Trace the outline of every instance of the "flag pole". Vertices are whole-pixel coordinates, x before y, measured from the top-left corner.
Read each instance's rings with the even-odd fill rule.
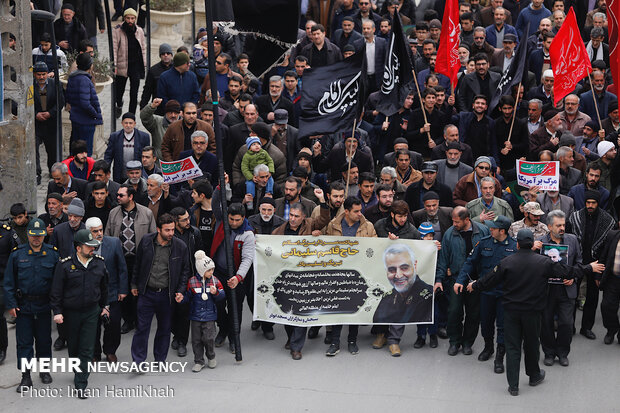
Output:
[[[349,157],[347,173],[346,187],[345,190],[345,199],[348,195],[349,183],[350,172],[352,160],[352,155]],[[354,134],[356,129],[357,121],[357,116],[354,120],[353,125],[352,137],[354,137]],[[345,156],[347,155],[346,138],[345,140],[344,146],[345,152]]]
[[[419,99],[425,124],[429,123],[428,122],[428,121],[424,107],[419,86],[416,74],[412,64],[412,70],[414,81]],[[429,144],[432,140],[431,136],[430,131],[427,131],[428,140]]]
[[[519,83],[517,91],[517,95],[514,109],[510,128],[509,133],[507,140],[509,142],[511,141],[511,137],[513,129],[519,102],[520,92],[522,82],[519,82]]]
[[[228,210],[225,192],[226,184],[223,160],[224,150],[219,118],[218,113],[219,103],[217,93],[211,93],[211,98],[214,113],[213,126],[216,142],[216,150],[218,162],[219,185],[221,193],[222,223],[224,230],[224,243],[227,267],[225,270],[230,280],[235,274],[233,256],[232,245],[229,241],[231,235],[228,220]],[[232,330],[235,350],[235,359],[238,363],[242,361],[242,357],[240,341],[240,326],[239,313],[237,305],[237,295],[235,290],[231,288],[231,294],[226,298],[230,304],[233,322]],[[214,50],[213,15],[212,5],[213,0],[205,0],[206,25],[208,40],[208,50],[209,56],[215,56]],[[217,91],[217,80],[215,75],[210,78],[210,87],[212,91]],[[215,73],[215,59],[209,59],[209,73]],[[240,283],[235,288],[244,288]]]
[[[588,76],[591,89],[595,108],[600,129],[603,129],[599,111],[598,104],[596,100],[596,96],[592,83],[591,73],[588,73]]]

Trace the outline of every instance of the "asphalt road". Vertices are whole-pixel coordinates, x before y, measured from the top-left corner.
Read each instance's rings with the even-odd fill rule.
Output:
[[[319,339],[307,340],[301,361],[293,361],[284,347],[286,335],[281,325],[275,328],[276,340],[266,341],[260,332],[251,332],[249,313],[245,306],[242,330],[243,362],[237,363],[225,347],[216,349],[217,368],[192,374],[193,355],[190,347],[187,357],[180,358],[171,349],[168,360],[188,362],[184,373],[148,373],[143,375],[102,373],[91,374],[89,387],[100,391],[100,396],[84,401],[68,396],[67,391],[72,387],[73,377],[71,373],[56,373],[50,387],[57,397],[22,395],[14,392],[21,376],[15,367],[15,335],[13,326],[9,331],[9,355],[4,365],[0,366],[0,397],[3,412],[66,412],[71,410],[101,412],[194,410],[200,405],[216,411],[290,412],[305,411],[382,411],[387,408],[396,411],[522,412],[530,409],[541,412],[611,412],[619,410],[617,392],[620,375],[618,367],[620,344],[605,346],[602,341],[604,333],[599,320],[595,329],[598,339],[593,342],[577,334],[574,338],[569,367],[545,367],[547,374],[545,382],[536,388],[527,386],[527,377],[522,369],[519,397],[508,395],[505,375],[493,374],[492,361],[479,362],[476,355],[483,349],[480,336],[474,345],[474,356],[447,356],[448,341],[442,339],[438,348],[413,349],[415,327],[407,328],[401,344],[402,354],[400,358],[392,358],[387,349],[375,350],[371,348],[372,337],[368,327],[361,328],[359,338],[360,354],[353,356],[344,349],[333,359],[324,355],[327,346],[323,344],[324,329]],[[134,388],[139,385],[167,389],[168,398],[144,397],[111,397],[105,390]],[[130,361],[131,333],[124,335],[117,355],[120,361]],[[33,374],[35,389],[44,389],[37,376]],[[66,357],[66,350],[54,353],[54,357]]]

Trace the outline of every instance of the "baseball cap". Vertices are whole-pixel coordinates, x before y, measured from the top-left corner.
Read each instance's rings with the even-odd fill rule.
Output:
[[[527,202],[523,207],[523,211],[529,213],[531,213],[535,215],[543,215],[545,214],[542,210],[539,203],[537,202]]]
[[[507,230],[510,228],[511,224],[512,223],[510,219],[505,216],[501,215],[499,215],[493,220],[485,220],[485,224],[490,228],[495,228]]]

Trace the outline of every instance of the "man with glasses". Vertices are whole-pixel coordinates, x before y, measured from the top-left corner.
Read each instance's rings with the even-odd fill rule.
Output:
[[[230,67],[232,62],[232,59],[230,55],[226,53],[221,53],[215,57],[215,71],[217,83],[217,89],[220,97],[223,97],[228,89],[229,79],[235,76],[242,78],[238,73],[232,71]],[[211,72],[204,77],[201,89],[201,102],[204,102],[206,93],[211,89],[211,82],[210,78]]]
[[[217,157],[213,154],[207,151],[208,140],[208,136],[204,131],[198,130],[191,135],[191,141],[192,149],[181,152],[180,159],[186,158],[190,156],[196,161],[196,163],[203,173],[203,177],[209,180],[212,185],[216,186],[218,182],[218,175],[219,177],[218,168]]]
[[[105,230],[105,235],[119,238],[123,248],[123,252],[127,265],[129,275],[133,274],[133,270],[136,252],[136,248],[144,235],[155,232],[156,228],[154,217],[152,213],[147,207],[138,204],[133,200],[137,192],[131,184],[123,184],[118,191],[117,197],[119,205],[111,210]],[[123,303],[122,315],[125,322],[121,328],[121,334],[125,334],[133,329],[136,318],[135,300],[129,295]]]
[[[462,111],[472,111],[474,108],[473,104],[477,96],[482,95],[486,97],[488,102],[496,89],[501,77],[499,73],[489,71],[489,57],[483,53],[478,53],[474,58],[475,68],[475,72],[461,77],[459,84],[459,91],[457,94],[457,108]]]
[[[166,43],[162,43],[159,47],[160,62],[157,63],[149,68],[144,85],[140,103],[140,110],[144,109],[148,104],[151,99],[157,97],[157,86],[160,76],[172,66],[172,59],[173,55],[171,46]],[[164,106],[157,106],[155,113],[163,117],[164,113]]]
[[[458,182],[454,190],[454,203],[457,205],[466,206],[469,201],[479,198],[482,194],[481,189],[481,180],[486,177],[490,176],[492,162],[490,158],[486,156],[481,156],[476,159],[473,172],[461,178]],[[502,188],[500,183],[497,179],[493,177],[495,184],[494,196],[498,198],[502,198]]]
[[[203,131],[208,137],[207,149],[211,152],[215,154],[215,138],[213,128],[206,122],[197,118],[197,107],[195,103],[189,102],[185,102],[183,106],[181,119],[170,124],[163,137],[162,146],[162,156],[164,161],[172,161],[180,159],[181,152],[186,151],[192,148],[192,134],[197,131]]]

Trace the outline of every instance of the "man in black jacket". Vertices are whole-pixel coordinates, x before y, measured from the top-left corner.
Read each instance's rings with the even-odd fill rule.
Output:
[[[39,149],[40,144],[43,143],[47,154],[47,166],[49,171],[56,160],[56,123],[57,113],[55,79],[49,78],[48,72],[54,68],[48,68],[47,64],[43,62],[36,62],[33,67],[33,71],[35,79],[34,92],[35,125],[36,147],[36,158],[37,184],[40,184],[41,172]],[[60,107],[64,106],[64,97],[61,90],[59,102]]]
[[[131,285],[131,294],[136,297],[140,295],[138,302],[136,331],[133,338],[131,351],[133,362],[140,363],[146,360],[148,347],[148,339],[152,318],[156,315],[158,324],[153,350],[155,361],[163,362],[167,359],[168,347],[170,342],[173,300],[181,303],[190,272],[189,253],[184,242],[174,236],[175,228],[174,218],[169,214],[162,214],[157,221],[157,232],[145,235],[138,246]]]
[[[84,26],[75,16],[75,9],[73,5],[69,3],[62,4],[61,13],[61,17],[55,21],[53,25],[57,44],[65,53],[71,53],[79,48],[80,41],[88,39],[88,35]]]
[[[279,216],[275,215],[275,202],[273,198],[263,197],[259,203],[259,213],[252,215],[248,218],[249,223],[257,234],[271,234],[273,230],[286,222],[284,219]]]
[[[56,266],[55,272],[50,293],[50,302],[54,315],[54,321],[59,325],[65,325],[67,336],[69,357],[80,357],[80,372],[75,371],[74,382],[77,396],[84,400],[87,396],[86,388],[88,384],[88,363],[92,361],[96,336],[97,323],[100,316],[109,316],[108,295],[108,272],[102,257],[93,252],[101,243],[94,239],[90,231],[86,229],[82,229],[75,234],[75,250],[72,255],[61,260]]]
[[[182,207],[174,207],[170,213],[175,218],[175,229],[174,236],[184,242],[187,248],[190,266],[191,269],[195,268],[195,262],[194,255],[197,250],[204,250],[200,230],[190,224],[190,216],[187,210]],[[172,349],[177,351],[179,357],[185,357],[187,353],[186,345],[188,341],[190,324],[189,321],[189,302],[187,303],[174,303],[172,311],[172,326],[171,331],[174,336],[171,346]]]
[[[481,291],[488,290],[503,281],[503,300],[505,313],[504,320],[506,355],[506,370],[509,386],[508,390],[512,396],[518,396],[520,362],[522,347],[525,354],[525,367],[526,373],[529,377],[529,386],[535,386],[541,383],[545,377],[545,371],[539,368],[539,338],[541,323],[541,315],[545,306],[548,278],[552,277],[568,280],[573,280],[573,269],[559,262],[555,262],[545,255],[538,254],[531,249],[534,244],[534,238],[532,232],[528,229],[521,229],[517,235],[518,249],[516,253],[505,258],[496,266],[492,272],[477,280],[469,283],[467,289],[470,293],[474,290]]]
[[[437,181],[437,176],[438,166],[433,162],[425,162],[422,166],[422,171],[423,179],[409,186],[405,194],[405,200],[408,204],[411,211],[416,211],[423,208],[423,198],[426,193],[430,191],[433,191],[439,195],[440,205],[449,207],[453,206],[453,201],[452,192],[449,187]]]
[[[139,107],[141,110],[153,99],[157,97],[157,84],[161,74],[171,68],[173,55],[171,46],[166,43],[162,43],[159,47],[160,62],[157,63],[149,68],[144,85]],[[159,105],[154,113],[158,115],[164,116],[165,105]]]
[[[620,258],[617,253],[620,240],[620,231],[613,230],[608,233],[605,243],[605,247],[599,261],[605,265],[605,270],[602,274],[597,274],[596,283],[603,291],[603,296],[601,304],[601,309],[603,324],[607,331],[603,342],[608,345],[613,343],[615,337],[620,330],[620,323],[618,317],[618,304],[620,301]]]
[[[106,25],[105,14],[101,0],[65,0],[64,4],[71,3],[75,8],[75,16],[78,21],[82,22],[85,28],[88,38],[95,47],[97,44],[97,32],[98,34],[97,25],[99,28],[99,32],[104,33]]]
[[[68,166],[61,162],[57,162],[52,165],[50,174],[52,179],[48,184],[47,195],[54,192],[60,194],[78,198],[84,200],[86,195],[87,181],[77,178],[71,177],[69,174]]]

